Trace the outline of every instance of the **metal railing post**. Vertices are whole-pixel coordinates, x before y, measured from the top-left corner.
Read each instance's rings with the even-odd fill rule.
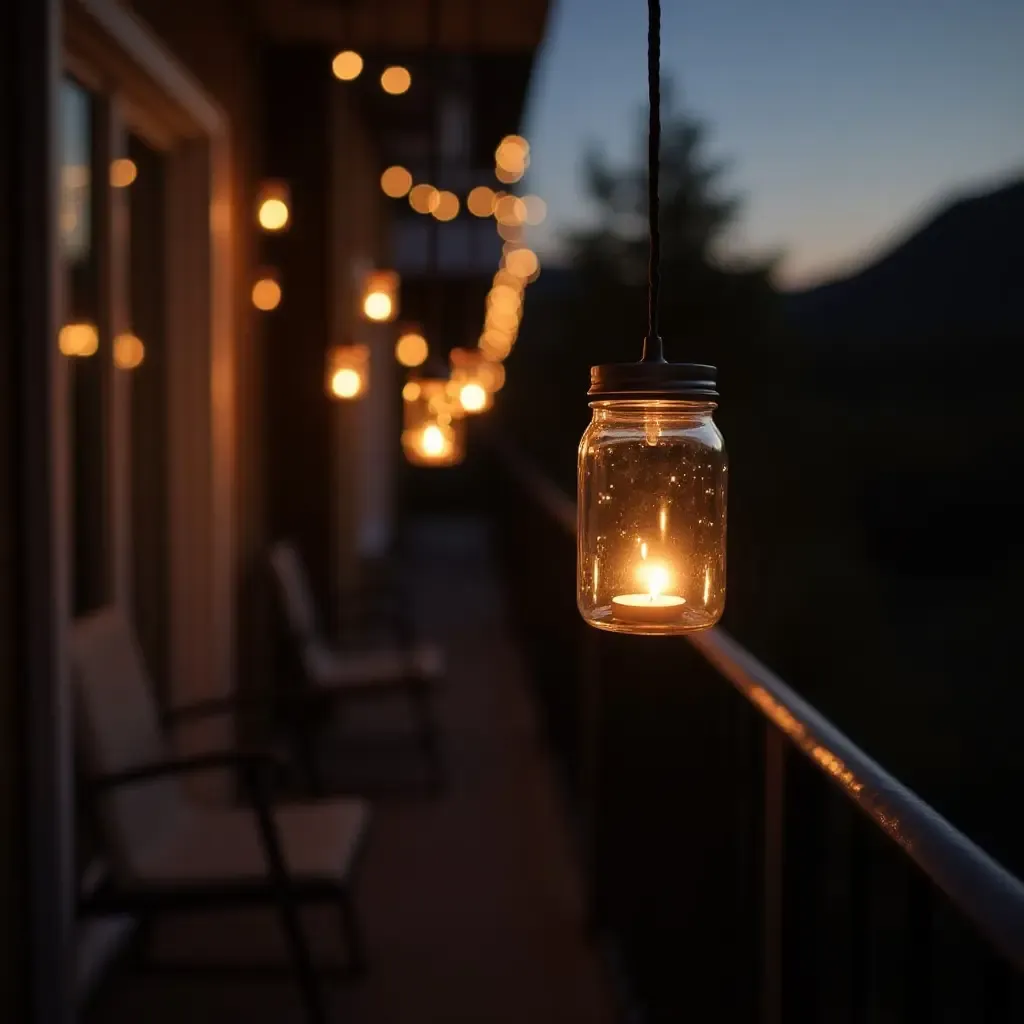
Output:
[[[764,759],[763,900],[762,937],[761,1024],[782,1024],[782,952],[785,815],[785,741],[780,731],[770,723],[765,724]]]

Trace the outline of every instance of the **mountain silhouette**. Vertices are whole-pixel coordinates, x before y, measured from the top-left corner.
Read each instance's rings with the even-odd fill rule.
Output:
[[[955,200],[880,259],[857,272],[816,287],[784,296],[787,320],[797,333],[807,338],[834,341],[913,341],[946,339],[967,336],[992,340],[1024,337],[1024,178],[985,194]]]

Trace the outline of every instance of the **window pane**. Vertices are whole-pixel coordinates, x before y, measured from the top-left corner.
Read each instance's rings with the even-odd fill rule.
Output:
[[[95,227],[98,196],[96,182],[106,185],[106,175],[97,173],[94,140],[95,103],[92,96],[73,81],[65,80],[61,92],[62,173],[61,178],[61,233],[66,302],[60,339],[61,350],[69,358],[69,408],[72,520],[72,610],[76,616],[104,604],[110,589],[107,513],[104,362],[109,357],[108,340],[100,337],[99,280]]]

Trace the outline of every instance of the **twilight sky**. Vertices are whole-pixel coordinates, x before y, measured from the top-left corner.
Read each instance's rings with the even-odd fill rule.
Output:
[[[784,250],[779,283],[798,287],[866,260],[892,235],[898,235],[950,193],[970,193],[1024,174],[1024,0],[663,0],[663,64],[684,104],[711,124],[710,155],[732,161],[727,184],[746,198],[733,243],[741,251]],[[526,185],[548,201],[548,220],[530,239],[551,262],[557,258],[559,231],[588,217],[578,169],[587,143],[602,143],[611,157],[627,157],[635,140],[635,118],[646,98],[646,4],[641,0],[553,0],[554,12],[532,86],[525,133],[531,144],[532,162]]]

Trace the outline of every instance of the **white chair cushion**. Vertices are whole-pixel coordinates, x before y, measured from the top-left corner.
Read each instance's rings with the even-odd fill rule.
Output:
[[[314,684],[326,688],[351,687],[385,687],[409,682],[411,677],[417,677],[425,681],[440,679],[444,672],[444,655],[438,647],[428,644],[418,645],[407,650],[387,648],[347,651],[339,651],[315,640],[307,645],[304,654],[304,665],[310,679]]]
[[[140,883],[162,886],[240,882],[267,878],[268,867],[255,813],[251,810],[193,807],[187,819],[159,848],[148,848],[142,859],[132,865],[132,872]],[[347,880],[368,821],[369,804],[358,800],[327,800],[276,808],[274,814],[286,866],[293,877],[303,880],[322,880],[340,884]]]

